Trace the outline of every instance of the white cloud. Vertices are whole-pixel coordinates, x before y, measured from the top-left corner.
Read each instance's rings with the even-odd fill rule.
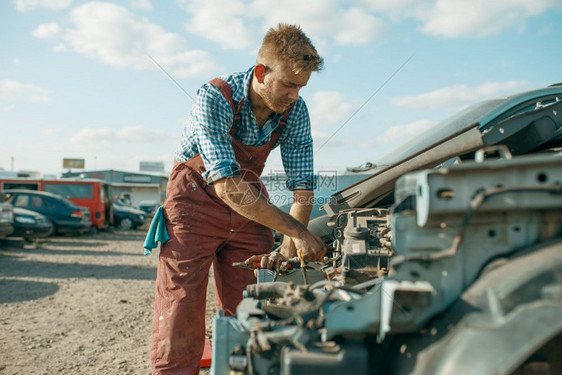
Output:
[[[288,0],[281,2],[274,0],[235,0],[227,2],[216,0],[211,0],[203,2],[195,0],[182,0],[180,3],[191,16],[186,25],[187,30],[192,33],[206,38],[218,43],[224,48],[236,48],[240,49],[258,45],[266,30],[280,22],[299,24],[316,45],[322,44],[322,39],[327,38],[331,39],[338,44],[349,45],[359,45],[371,42],[382,31],[382,21],[358,7],[343,7],[338,0],[309,0],[305,2],[298,0]]]
[[[384,132],[381,136],[380,141],[387,142],[402,142],[413,138],[418,135],[420,135],[429,129],[434,125],[434,122],[427,120],[421,120],[409,124],[396,126],[390,128],[384,131]]]
[[[122,68],[144,69],[159,70],[152,58],[168,72],[179,77],[205,75],[216,69],[217,65],[208,52],[201,50],[193,50],[189,48],[186,40],[178,34],[167,32],[157,25],[150,23],[146,18],[137,16],[126,9],[110,3],[100,2],[89,2],[71,10],[70,15],[74,28],[61,31],[61,37],[65,44],[56,46],[57,51],[65,50],[65,46],[89,57],[115,67]]]
[[[496,34],[510,27],[519,25],[528,17],[535,16],[557,5],[557,0],[536,0],[532,1],[522,0],[498,0],[494,1],[482,0],[465,1],[461,0],[437,0],[432,10],[426,16],[422,30],[429,35],[448,37],[484,36]]]
[[[60,43],[52,49],[56,52],[63,52],[68,50],[68,49],[64,43]]]
[[[535,16],[555,7],[560,7],[560,0],[537,0],[533,1],[523,0],[473,0],[469,1],[461,0],[354,0],[355,3],[361,6],[366,10],[382,16],[388,16],[391,20],[398,22],[410,18],[416,19],[422,23],[420,30],[424,33],[429,35],[449,38],[464,37],[479,37],[497,34],[510,28],[516,27],[523,28],[525,19]]]
[[[65,9],[71,4],[72,0],[13,0],[16,9],[21,12],[26,12],[37,8],[58,9]]]
[[[371,14],[357,7],[344,8],[338,0],[311,0],[304,2],[300,0],[291,0],[280,2],[273,0],[254,0],[251,5],[254,9],[254,14],[258,14],[265,19],[264,26],[269,27],[274,26],[280,22],[287,22],[301,25],[307,34],[314,40],[318,38],[331,38],[338,44],[353,45],[367,44],[382,32],[382,21]]]
[[[341,25],[334,36],[334,38],[338,44],[345,45],[358,45],[367,44],[371,42],[375,36],[380,35],[383,29],[381,21],[370,15],[358,8],[352,8],[342,14],[343,15],[339,21]]]
[[[41,132],[41,134],[46,135],[54,135],[58,133],[58,131],[56,129],[52,128],[46,128],[48,129],[43,129]]]
[[[349,119],[356,108],[350,103],[345,101],[341,93],[333,91],[320,91],[315,93],[308,103],[312,126],[314,128],[322,128],[324,129],[332,127],[336,125],[342,125]]]
[[[485,83],[475,87],[471,87],[467,85],[458,85],[447,87],[427,93],[416,95],[397,97],[392,100],[393,104],[400,107],[412,109],[452,109],[457,110],[478,101],[489,99],[508,92],[528,86],[526,81],[509,81],[504,83],[493,82]]]
[[[61,28],[58,24],[54,22],[49,22],[51,23],[40,24],[36,29],[32,31],[32,35],[37,38],[42,39],[52,38],[55,37],[59,36],[61,32]]]
[[[286,0],[282,2],[275,0],[234,0],[227,2],[219,0],[208,0],[203,2],[196,0],[177,0],[190,16],[185,26],[189,32],[220,44],[223,48],[242,49],[258,45],[262,36],[266,30],[280,22],[286,22],[301,25],[317,46],[323,46],[327,39],[342,45],[365,45],[373,42],[384,30],[385,19],[400,22],[410,18],[420,22],[420,30],[425,34],[442,37],[465,37],[484,36],[498,33],[515,26],[523,28],[525,19],[537,15],[560,5],[560,0],[497,0],[493,1],[483,0],[354,0],[350,1],[334,0]]]
[[[101,146],[113,143],[152,143],[174,139],[173,135],[160,131],[147,128],[141,125],[137,125],[119,130],[114,130],[110,128],[99,128],[95,129],[87,128],[81,130],[70,138],[70,143],[76,145],[86,145],[90,146],[94,145]]]
[[[403,18],[409,16],[414,16],[419,13],[419,10],[432,4],[435,0],[375,0],[377,1],[369,0],[354,0],[354,2],[369,10],[379,13],[390,15],[392,17]]]
[[[148,11],[154,10],[153,9],[152,3],[148,0],[129,0],[129,3],[132,8],[137,9]]]
[[[20,98],[24,98],[32,102],[50,102],[49,92],[46,90],[38,86],[30,84],[26,84],[15,81],[9,80],[0,80],[0,101],[9,101],[14,100]]]
[[[241,0],[233,0],[227,1],[217,0],[195,1],[184,0],[179,3],[192,17],[186,24],[186,28],[190,33],[204,37],[220,44],[225,48],[236,49],[240,49],[255,45],[259,37],[250,26],[246,25],[244,17],[253,13],[248,11],[247,5]]]

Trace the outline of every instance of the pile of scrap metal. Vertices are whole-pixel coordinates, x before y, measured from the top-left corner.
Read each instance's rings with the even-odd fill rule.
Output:
[[[556,86],[504,99],[480,114],[483,119],[475,124],[471,113],[471,123],[460,129],[455,117],[455,134],[441,137],[442,141],[418,147],[426,156],[439,146],[438,154],[387,181],[384,175],[423,154],[419,152],[377,172],[367,180],[337,194],[318,233],[323,234],[331,248],[322,262],[310,262],[302,268],[298,259],[290,260],[281,271],[258,270],[258,284],[250,285],[235,317],[216,316],[214,323],[213,344],[213,374],[483,374],[562,374],[562,361],[559,355],[562,345],[562,138],[562,86]],[[480,140],[461,152],[453,147],[440,147],[451,141],[463,143],[463,137],[474,137],[474,129],[480,134]]]

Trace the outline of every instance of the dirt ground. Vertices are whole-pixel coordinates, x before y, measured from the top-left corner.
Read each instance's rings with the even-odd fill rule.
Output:
[[[150,374],[149,354],[154,288],[157,260],[157,250],[148,256],[143,256],[144,229],[106,231],[91,235],[73,236],[60,236],[43,240],[35,244],[26,244],[23,248],[1,242],[0,247],[0,375],[101,374]],[[211,336],[212,317],[216,314],[211,282],[208,293],[207,336]],[[208,370],[202,370],[201,374],[209,374]]]

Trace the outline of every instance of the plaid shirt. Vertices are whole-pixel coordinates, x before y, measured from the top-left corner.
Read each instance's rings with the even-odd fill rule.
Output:
[[[240,175],[240,166],[235,157],[229,132],[233,123],[233,112],[227,101],[217,88],[207,83],[199,89],[190,117],[190,121],[184,130],[174,156],[178,162],[183,162],[200,153],[206,169],[203,176],[209,183],[228,177]],[[313,153],[309,114],[304,101],[300,96],[290,114],[284,131],[274,147],[280,146],[282,160],[287,178],[286,187],[291,190],[314,190]],[[264,126],[260,129],[252,112],[248,97],[248,89],[253,73],[253,67],[248,71],[220,77],[228,83],[232,91],[234,102],[244,101],[240,112],[241,124],[236,130],[234,137],[239,141],[250,146],[261,146],[270,141],[274,130],[278,125],[282,115],[278,114],[268,120]]]

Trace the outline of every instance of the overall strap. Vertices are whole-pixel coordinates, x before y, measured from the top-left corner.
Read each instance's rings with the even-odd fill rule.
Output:
[[[241,116],[240,113],[243,102],[242,100],[238,103],[234,102],[232,95],[232,91],[229,85],[225,80],[219,78],[215,78],[209,82],[209,83],[219,89],[224,97],[227,101],[231,108],[233,112],[234,117],[233,124],[231,130],[231,134],[234,134],[234,132],[239,125],[241,120]]]
[[[274,131],[274,133],[282,134],[286,126],[286,123],[289,116],[294,106],[294,102],[290,104],[290,105],[283,113],[283,115],[279,123],[279,124]]]

